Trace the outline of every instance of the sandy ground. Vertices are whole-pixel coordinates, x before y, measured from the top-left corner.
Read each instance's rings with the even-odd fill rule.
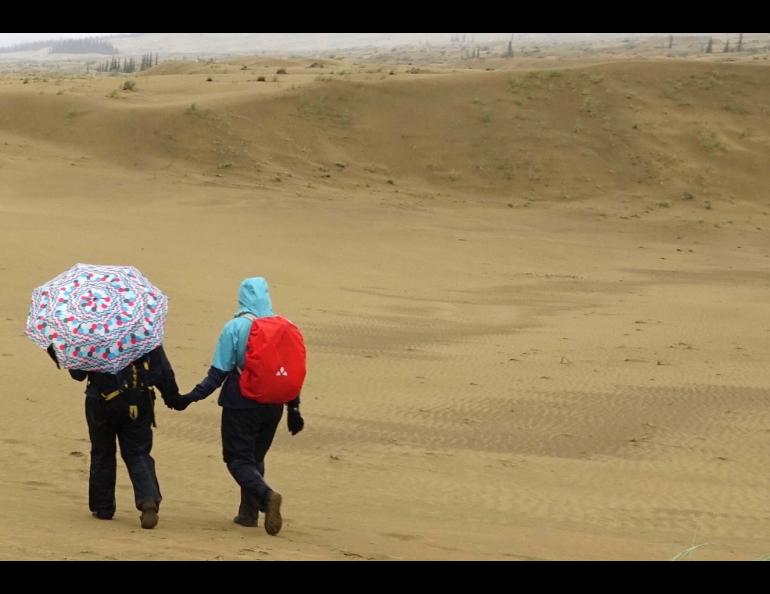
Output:
[[[161,65],[156,72],[135,77],[136,91],[119,90],[124,78],[9,76],[0,79],[0,467],[0,559],[668,559],[695,544],[695,559],[751,560],[770,553],[770,410],[768,403],[770,164],[770,70],[765,62],[627,61],[536,70],[408,73],[351,64],[341,77],[298,60],[273,63],[255,60],[223,66],[206,82],[208,70]],[[204,376],[221,326],[232,315],[241,278],[262,274],[270,280],[275,308],[302,326],[309,346],[309,374],[302,400],[306,431],[291,438],[283,421],[267,460],[267,479],[284,497],[284,529],[278,537],[232,524],[239,494],[221,459],[218,408],[215,395],[181,413],[158,406],[154,453],[164,499],[157,530],[140,530],[125,467],[118,461],[118,512],[112,523],[93,520],[86,505],[89,450],[81,384],[71,381],[23,333],[31,290],[77,262],[136,265],[171,298],[166,347],[184,391]],[[277,64],[289,72],[272,81]]]

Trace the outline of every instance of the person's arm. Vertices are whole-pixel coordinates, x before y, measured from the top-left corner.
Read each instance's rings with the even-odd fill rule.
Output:
[[[179,389],[175,378],[175,374],[172,366],[162,346],[160,346],[152,353],[151,358],[155,360],[150,362],[150,368],[153,375],[153,384],[159,389],[162,398],[167,405],[179,396]]]
[[[222,385],[229,373],[212,366],[209,369],[207,376],[199,383],[188,394],[180,394],[170,406],[176,410],[184,410],[192,403],[206,398],[218,388]]]
[[[191,403],[204,399],[220,387],[235,366],[235,336],[231,327],[226,324],[219,337],[212,363],[205,378],[194,387],[189,393],[181,395],[178,402],[177,410],[183,410]]]
[[[198,401],[206,398],[222,385],[229,373],[228,371],[224,371],[213,366],[209,368],[207,376],[199,383],[187,394],[183,395],[183,398],[187,398],[192,402]]]

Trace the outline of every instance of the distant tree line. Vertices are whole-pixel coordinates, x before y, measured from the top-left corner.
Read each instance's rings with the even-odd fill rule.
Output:
[[[512,38],[508,43],[507,49],[502,55],[503,57],[508,58],[512,58],[514,55],[513,47],[512,42]]]
[[[51,46],[51,41],[40,41],[36,42],[26,42],[0,48],[0,53],[10,53],[28,51],[32,51],[45,48]]]
[[[73,54],[91,53],[98,54],[106,54],[111,55],[119,52],[112,44],[97,38],[86,38],[84,39],[72,39],[57,41],[49,49],[50,54],[60,53]]]
[[[450,38],[450,43],[460,43],[464,44],[466,41],[466,36],[464,33],[462,36],[459,34],[452,34]],[[475,42],[475,36],[470,36],[467,40],[471,43]]]
[[[112,51],[105,51],[95,50],[93,46],[88,45],[88,49],[78,49],[82,44],[103,43],[112,46],[105,40],[121,38],[134,37],[142,34],[133,33],[128,34],[120,34],[100,36],[81,39],[65,40],[50,39],[32,42],[24,42],[9,46],[4,47],[0,47],[0,53],[9,53],[29,51],[33,51],[46,48],[50,48],[49,53],[93,53],[112,54],[119,53],[113,46]],[[80,44],[67,47],[65,44]]]
[[[489,48],[471,47],[465,47],[466,39],[466,35],[452,34],[450,37],[450,43],[464,45],[461,49],[461,59],[473,59],[480,58],[480,54],[481,50],[487,51]],[[513,40],[513,34],[511,38],[508,42],[506,50],[500,54],[501,57],[510,58],[514,57]],[[473,35],[468,38],[470,44],[473,45],[475,41]]]
[[[743,33],[740,32],[737,45],[734,49],[731,49],[730,45],[730,41],[728,38],[726,41],[722,51],[724,53],[734,51],[740,52],[743,51]],[[713,39],[710,37],[707,44],[705,48],[705,53],[712,53],[714,50],[713,45]]]
[[[131,73],[137,71],[137,64],[135,58],[123,58],[122,63],[120,58],[114,57],[98,65],[95,69],[98,72],[116,72]],[[142,56],[139,66],[139,71],[144,71],[158,64],[158,54],[153,55],[151,52]]]
[[[153,61],[153,53],[143,54],[140,67],[142,71],[150,68],[154,65],[158,65],[158,54],[156,53],[154,57],[154,64]]]

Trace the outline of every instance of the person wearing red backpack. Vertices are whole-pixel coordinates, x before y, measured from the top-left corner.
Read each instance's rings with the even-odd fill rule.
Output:
[[[241,499],[238,513],[232,521],[246,527],[257,527],[259,510],[264,513],[264,528],[269,535],[277,535],[282,525],[281,509],[282,497],[265,482],[265,457],[271,445],[285,405],[287,409],[287,425],[291,434],[295,435],[304,429],[304,421],[300,412],[300,390],[305,377],[305,346],[299,329],[286,319],[274,314],[267,281],[262,277],[246,278],[241,284],[239,294],[239,308],[232,319],[222,329],[207,376],[190,392],[171,400],[169,406],[182,411],[191,403],[206,398],[222,385],[218,402],[222,409],[221,425],[223,457],[229,471],[240,487]]]

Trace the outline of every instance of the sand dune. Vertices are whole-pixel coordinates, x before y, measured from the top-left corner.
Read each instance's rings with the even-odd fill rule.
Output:
[[[2,468],[0,557],[7,559],[668,559],[693,544],[709,543],[694,554],[697,559],[753,559],[770,553],[766,385],[768,226],[770,222],[770,69],[764,64],[658,60],[562,64],[542,69],[457,71],[439,63],[413,74],[404,65],[334,61],[310,69],[313,60],[241,59],[207,65],[164,65],[135,78],[135,91],[122,90],[123,77],[6,76],[0,80],[0,269],[2,273],[0,353]],[[164,500],[157,530],[140,530],[125,469],[119,464],[118,511],[114,522],[96,522],[87,511],[88,442],[81,392],[22,334],[31,290],[76,262],[135,264],[171,298],[166,345],[182,388],[189,389],[205,374],[221,326],[232,314],[241,278],[260,274],[270,279],[275,307],[303,327],[309,347],[309,373],[303,401],[306,430],[292,439],[282,424],[267,461],[267,479],[285,495],[285,526],[278,538],[232,524],[239,495],[220,458],[219,409],[213,396],[180,414],[159,406],[154,454]]]

